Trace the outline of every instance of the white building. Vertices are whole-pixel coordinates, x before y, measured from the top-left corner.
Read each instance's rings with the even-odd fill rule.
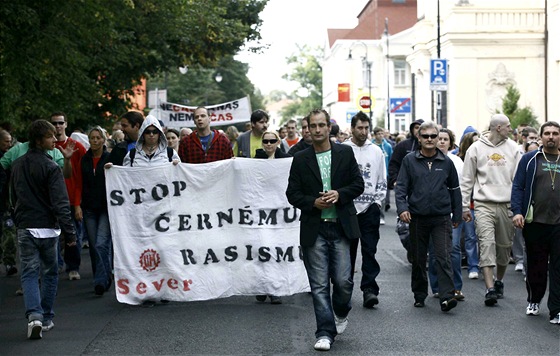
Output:
[[[323,72],[323,103],[335,118],[345,117],[346,112],[357,109],[357,100],[370,90],[367,83],[367,65],[360,58],[367,52],[368,61],[371,65],[371,93],[376,100],[372,114],[374,125],[382,117],[387,128],[387,107],[391,98],[390,128],[392,132],[406,128],[413,118],[437,119],[437,98],[430,89],[430,60],[438,58],[438,5],[439,1],[440,57],[448,61],[448,87],[446,104],[442,108],[441,119],[446,119],[448,127],[460,134],[468,124],[480,130],[486,129],[491,115],[500,109],[507,85],[514,84],[521,93],[519,107],[531,106],[540,121],[551,120],[560,121],[560,107],[557,99],[560,88],[560,0],[418,0],[413,2],[417,9],[417,23],[396,33],[390,29],[394,21],[389,13],[389,40],[376,28],[371,28],[371,39],[347,38],[331,40],[326,48]],[[350,83],[351,102],[338,102],[337,85],[341,83]],[[368,9],[379,12],[382,3],[386,6],[401,4],[408,0],[388,1],[368,1],[362,13]],[[395,108],[396,98],[410,98],[410,114],[398,114],[406,105]],[[351,49],[353,60],[346,60]],[[385,56],[389,42],[389,61]]]

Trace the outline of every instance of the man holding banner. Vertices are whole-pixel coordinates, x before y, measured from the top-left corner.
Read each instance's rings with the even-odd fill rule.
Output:
[[[226,136],[215,130],[210,130],[210,119],[206,107],[197,107],[194,112],[194,120],[197,130],[193,132],[181,140],[179,147],[179,155],[182,163],[203,163],[212,162],[220,160],[232,158],[233,154],[230,142]]]
[[[301,210],[300,229],[300,244],[302,248],[303,258],[312,294],[317,326],[314,348],[321,351],[329,350],[337,334],[342,334],[348,323],[348,315],[351,309],[351,299],[353,288],[350,254],[350,239],[360,239],[360,231],[353,200],[364,192],[364,182],[351,147],[344,145],[332,145],[329,139],[331,125],[329,115],[326,110],[312,110],[306,120],[309,126],[313,142],[313,146],[295,154],[292,164],[286,193],[289,203]],[[330,285],[332,281],[333,293],[331,302]]]

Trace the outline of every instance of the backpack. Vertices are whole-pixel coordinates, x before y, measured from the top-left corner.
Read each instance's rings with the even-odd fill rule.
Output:
[[[136,148],[132,148],[129,153],[129,157],[131,161],[131,166],[133,166],[134,159],[136,152]],[[167,153],[169,162],[172,162],[174,151],[172,148],[168,147],[167,148]]]

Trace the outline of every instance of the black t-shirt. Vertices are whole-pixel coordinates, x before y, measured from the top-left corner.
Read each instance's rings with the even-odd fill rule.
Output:
[[[555,225],[560,223],[560,193],[560,174],[556,174],[560,171],[560,162],[557,155],[546,154],[548,161],[541,155],[537,156],[535,179],[532,200],[534,203],[533,218],[533,222]]]

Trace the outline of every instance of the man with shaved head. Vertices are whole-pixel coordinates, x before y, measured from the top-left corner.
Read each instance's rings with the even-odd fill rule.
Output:
[[[461,186],[463,213],[463,219],[467,222],[473,220],[469,209],[472,192],[474,201],[475,227],[479,241],[480,265],[486,285],[485,306],[492,306],[497,303],[497,299],[503,297],[504,289],[503,279],[509,261],[514,232],[514,228],[511,219],[510,204],[511,188],[517,165],[521,156],[517,144],[508,137],[513,131],[508,117],[502,114],[496,114],[491,117],[489,131],[483,132],[479,140],[472,144],[465,155]],[[497,266],[496,280],[494,281],[493,270]]]

